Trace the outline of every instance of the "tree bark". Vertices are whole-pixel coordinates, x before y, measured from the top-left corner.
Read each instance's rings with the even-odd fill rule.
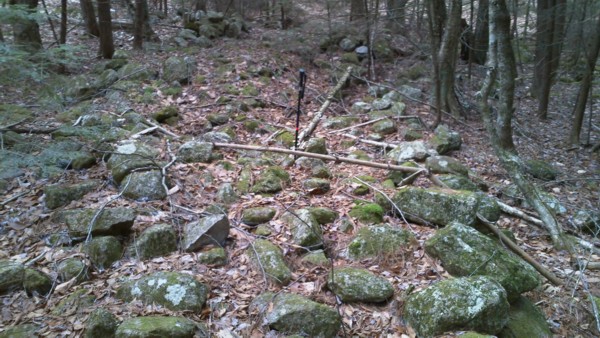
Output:
[[[95,10],[93,5],[92,0],[80,0],[80,5],[83,19],[85,24],[86,33],[93,36],[98,37],[100,36],[99,30],[96,18]]]
[[[440,2],[438,1],[428,0],[428,25],[430,37],[430,42],[433,50],[439,49],[441,38],[441,25],[439,21],[441,14]],[[441,123],[442,115],[441,85],[438,56],[438,53],[432,51],[433,77],[433,92],[434,102],[433,106],[436,117],[433,126],[434,129]],[[446,8],[442,6],[444,14]]]
[[[387,0],[386,5],[386,11],[387,27],[394,33],[398,33],[402,31],[405,27],[406,6],[409,0]]]
[[[365,1],[367,0],[351,0],[350,3],[350,14],[349,21],[361,21],[366,19],[366,6]]]
[[[67,9],[68,3],[67,5],[67,0],[61,0],[61,13],[60,32],[60,36],[59,40],[60,44],[65,44],[66,42],[67,30]]]
[[[597,60],[600,53],[600,19],[598,17],[596,27],[596,35],[590,50],[586,54],[586,67],[577,97],[576,103],[573,112],[573,120],[569,138],[569,143],[572,145],[578,145],[580,142],[580,137],[585,110],[586,105],[588,101],[590,91],[593,80],[594,71]]]
[[[42,47],[42,42],[38,24],[34,19],[26,18],[22,18],[13,24],[13,32],[14,44],[21,48],[30,52],[38,52]],[[8,5],[22,5],[27,7],[28,11],[32,13],[35,12],[38,5],[38,0],[10,0]]]
[[[135,3],[134,29],[133,49],[141,50],[143,46],[144,16],[143,0],[136,0]]]
[[[489,0],[480,0],[477,15],[476,25],[474,35],[472,46],[473,50],[472,54],[472,58],[473,62],[483,65],[486,61],[486,57],[488,48],[489,30]]]
[[[100,44],[100,54],[102,58],[111,59],[114,53],[114,48],[112,28],[111,15],[110,11],[111,9],[110,0],[97,0],[98,11]]]

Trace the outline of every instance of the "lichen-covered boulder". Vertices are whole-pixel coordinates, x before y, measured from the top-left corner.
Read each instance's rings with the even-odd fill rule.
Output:
[[[471,191],[475,192],[480,190],[479,187],[468,178],[464,176],[460,175],[448,174],[438,175],[439,179],[450,188],[456,190],[462,190]]]
[[[492,279],[485,276],[473,276],[475,277],[455,278],[439,282],[411,295],[405,303],[404,314],[407,321],[415,330],[418,336],[431,337],[452,330],[471,330],[483,333],[496,334],[503,328],[508,321],[509,304],[506,298],[506,293],[502,286]]]
[[[106,338],[115,336],[115,332],[117,328],[117,319],[112,313],[107,310],[103,308],[98,308],[92,312],[88,318],[86,325],[84,336],[86,338]]]
[[[387,280],[372,273],[366,269],[350,267],[345,267],[339,268],[335,267],[328,275],[327,286],[331,290],[344,302],[382,302],[393,296],[394,289],[391,283]]]
[[[187,310],[196,312],[200,312],[206,301],[209,290],[208,286],[196,280],[192,275],[176,272],[157,272],[144,276],[138,280],[126,282],[119,287],[115,296],[124,301],[130,301],[137,299],[141,301],[145,304],[157,304],[174,311],[183,311]]]
[[[308,210],[314,218],[319,224],[324,224],[333,223],[335,220],[339,215],[339,213],[329,208],[325,207],[309,207]]]
[[[434,130],[434,135],[429,142],[434,149],[441,155],[447,154],[451,151],[455,150],[459,150],[462,144],[462,139],[459,133],[451,131],[446,125],[441,124]]]
[[[336,117],[332,117],[327,119],[323,121],[323,127],[327,129],[339,129],[348,127],[351,125],[359,122],[359,118],[358,117],[350,116],[338,116]]]
[[[222,246],[229,234],[230,228],[230,224],[226,215],[222,214],[218,214],[205,217],[196,222],[189,223],[184,226],[182,245],[182,249],[189,252],[197,250],[206,245],[213,245]]]
[[[312,138],[307,141],[305,149],[306,152],[321,154],[326,154],[328,153],[326,145],[326,140],[323,138]]]
[[[496,244],[496,242],[473,228],[459,223],[455,222],[442,229],[438,230],[434,236],[425,243],[425,251],[433,257],[440,259],[445,269],[453,276],[463,276],[484,275],[492,278],[500,283],[506,291],[509,301],[516,300],[522,293],[533,289],[540,285],[539,275],[534,268],[518,257]]]
[[[373,203],[363,203],[354,206],[349,213],[349,217],[350,216],[355,218],[362,223],[368,224],[379,223],[383,221],[383,217],[385,212],[383,208],[379,204]]]
[[[177,235],[175,229],[169,224],[160,223],[151,226],[143,231],[133,244],[131,251],[133,254],[137,255],[139,259],[147,259],[167,255],[177,250]]]
[[[359,101],[354,103],[353,103],[350,109],[350,111],[356,114],[365,114],[369,112],[372,108],[371,104],[365,102]]]
[[[228,260],[226,252],[224,248],[220,247],[215,247],[203,252],[198,253],[198,263],[216,266],[221,266],[226,265]]]
[[[524,297],[519,297],[517,301],[513,302],[509,310],[509,320],[507,324],[497,336],[501,338],[518,338],[522,337],[539,338],[551,337],[553,335],[543,314],[531,301]]]
[[[544,180],[554,180],[561,173],[551,165],[541,160],[537,160],[533,159],[534,160],[530,160],[524,161],[524,169],[527,173],[536,178]]]
[[[115,336],[121,338],[146,338],[161,337],[184,338],[191,338],[195,337],[202,338],[206,338],[210,337],[207,328],[202,324],[183,317],[171,316],[146,316],[127,319],[122,322],[115,331]]]
[[[84,195],[93,190],[100,185],[100,180],[87,180],[89,181],[73,184],[58,184],[46,186],[44,189],[46,206],[50,209],[55,209],[68,204],[72,201],[81,199]]]
[[[25,290],[28,295],[36,295],[45,296],[51,291],[53,283],[52,279],[44,273],[35,269],[30,268],[26,268],[23,279],[23,286]]]
[[[396,132],[397,129],[394,121],[390,119],[383,119],[373,124],[371,128],[373,132],[378,133],[384,135],[392,134]]]
[[[123,248],[118,238],[113,236],[103,236],[99,237],[95,237],[85,245],[85,251],[89,257],[93,265],[97,268],[101,270],[108,268],[122,257],[123,253]]]
[[[254,185],[252,186],[251,191],[255,193],[275,193],[280,191],[283,189],[284,185],[290,182],[290,177],[286,170],[278,166],[273,166],[266,168],[264,172],[258,177]]]
[[[126,141],[118,146],[107,162],[107,167],[111,172],[112,176],[116,183],[120,184],[123,179],[134,170],[142,168],[146,170],[152,168],[159,169],[153,158],[158,157],[158,151],[150,146],[140,142],[132,141]]]
[[[304,256],[302,258],[302,262],[304,262],[310,265],[320,266],[324,266],[329,264],[330,262],[328,258],[326,256],[323,250],[319,249],[320,250],[315,250],[308,253]]]
[[[255,207],[253,208],[248,208],[243,210],[242,215],[241,222],[248,225],[256,225],[266,223],[270,221],[274,217],[276,213],[276,209],[269,207]]]
[[[469,172],[468,168],[459,161],[453,157],[445,156],[439,155],[441,156],[433,156],[426,159],[426,167],[429,171],[435,174],[456,174],[464,176],[468,176]]]
[[[292,213],[285,213],[281,218],[282,221],[288,225],[291,231],[294,244],[310,249],[322,246],[323,242],[323,233],[320,225],[308,209],[299,209]]]
[[[190,141],[183,144],[178,150],[178,157],[182,162],[187,163],[195,163],[199,162],[204,163],[209,163],[212,158],[213,147],[214,149],[213,143],[208,142],[194,141]]]
[[[415,187],[403,187],[391,198],[397,207],[402,210],[406,218],[418,222],[423,220],[444,226],[454,221],[468,225],[473,226],[478,223],[477,213],[482,214],[488,221],[497,221],[500,215],[500,210],[495,200],[482,193],[478,193],[466,191],[459,191],[443,189],[426,189]]]
[[[216,200],[221,203],[227,204],[231,204],[236,202],[239,198],[233,187],[233,184],[228,182],[223,182],[219,187],[216,196]]]
[[[414,236],[408,231],[398,227],[394,227],[388,224],[376,224],[360,228],[355,237],[350,243],[348,247],[348,253],[350,258],[355,259],[360,259],[368,257],[385,256],[392,256],[400,250],[410,245],[414,240]]]
[[[267,240],[261,239],[257,239],[250,245],[246,251],[247,255],[253,259],[259,271],[264,271],[267,277],[268,277],[277,283],[283,285],[287,285],[291,279],[291,271],[285,262],[283,254],[279,247]]]
[[[76,209],[63,212],[62,216],[69,229],[70,236],[77,237],[87,236],[90,227],[90,223],[94,220],[91,230],[92,235],[123,235],[129,233],[137,215],[133,209],[119,207],[117,208],[104,208],[95,219],[94,217],[98,211],[94,209]]]
[[[22,289],[23,285],[23,280],[25,276],[25,267],[20,263],[8,260],[0,260],[0,294],[10,292],[15,290]]]
[[[437,155],[436,151],[428,147],[424,141],[420,140],[408,142],[402,142],[395,148],[386,154],[386,157],[391,159],[396,163],[401,163],[409,160],[422,161],[428,157]]]
[[[121,183],[122,195],[135,201],[146,201],[161,200],[167,197],[167,192],[163,183],[163,176],[160,170],[150,170],[148,171],[144,171],[132,172],[125,177]]]
[[[335,309],[319,303],[310,300],[302,296],[288,293],[273,293],[267,292],[260,295],[251,303],[249,308],[250,312],[263,315],[263,323],[269,327],[287,334],[297,334],[320,338],[335,337],[341,326],[341,318]]]
[[[196,63],[194,58],[190,57],[180,58],[182,57],[172,56],[165,60],[163,64],[163,68],[162,77],[165,82],[170,83],[174,82],[178,82],[182,84],[186,84],[190,83],[195,72],[196,68]]]
[[[88,280],[89,276],[88,272],[89,268],[83,260],[75,257],[70,257],[72,258],[67,258],[60,262],[57,267],[58,276],[60,281],[64,282],[68,281],[73,278],[79,283]]]

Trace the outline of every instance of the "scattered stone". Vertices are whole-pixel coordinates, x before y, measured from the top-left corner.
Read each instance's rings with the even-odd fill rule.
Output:
[[[367,57],[368,56],[369,48],[366,46],[360,46],[355,48],[355,52],[359,58],[359,59],[363,59]]]
[[[198,262],[202,264],[217,266],[221,266],[226,265],[228,260],[227,258],[227,254],[224,248],[220,247],[216,247],[200,253],[198,255]]]
[[[64,220],[68,227],[70,235],[74,237],[80,237],[87,236],[90,229],[90,223],[94,220],[91,230],[92,236],[107,235],[123,235],[129,233],[136,217],[136,212],[132,209],[120,207],[116,208],[104,208],[96,218],[95,216],[98,211],[94,209],[77,209],[65,211],[61,213]]]
[[[182,249],[188,252],[195,251],[206,245],[215,245],[222,246],[229,234],[230,228],[230,224],[226,215],[222,214],[218,214],[205,217],[196,222],[185,224],[183,232]]]
[[[307,152],[321,154],[328,154],[328,152],[326,146],[326,140],[323,138],[312,138],[307,141],[305,152],[306,151]]]
[[[317,178],[328,179],[332,177],[332,174],[329,168],[325,165],[316,165],[311,168],[311,176],[315,178]]]
[[[91,313],[87,320],[84,338],[99,338],[114,337],[117,329],[117,321],[116,317],[112,313],[107,310],[103,308],[98,308]]]
[[[255,193],[274,193],[278,192],[282,190],[284,185],[290,182],[290,178],[288,173],[282,168],[277,166],[273,166],[266,169],[258,178],[253,186],[252,185],[251,191]]]
[[[318,195],[327,193],[331,188],[329,179],[318,178],[314,178],[305,179],[302,184],[303,188],[307,190],[309,194],[314,195]]]
[[[376,224],[365,227],[359,229],[355,237],[350,243],[348,247],[348,254],[353,259],[361,259],[371,257],[381,257],[392,256],[402,249],[407,247],[415,241],[414,237],[410,232],[398,227],[394,227],[388,224]]]
[[[119,325],[115,333],[115,337],[126,338],[135,338],[166,337],[189,338],[197,337],[202,338],[206,338],[210,337],[207,329],[204,325],[183,317],[171,316],[146,316],[126,319]]]
[[[23,288],[23,282],[25,275],[25,267],[20,263],[8,260],[0,260],[0,294],[8,293]]]
[[[6,326],[4,331],[0,332],[0,337],[5,338],[21,338],[38,337],[37,331],[40,331],[40,326],[33,324],[19,324],[21,325]]]
[[[123,254],[123,248],[118,238],[111,236],[94,237],[92,240],[85,245],[85,251],[93,265],[100,270],[103,270],[110,267],[115,262],[121,258]]]
[[[375,203],[365,203],[363,204],[359,204],[354,206],[349,213],[349,216],[356,218],[360,222],[367,224],[379,223],[383,221],[384,210],[381,206]]]
[[[543,161],[533,159],[535,160],[529,160],[525,161],[524,166],[525,171],[534,177],[540,179],[549,181],[550,180],[555,180],[560,173],[558,170],[551,165]]]
[[[172,56],[165,60],[163,66],[163,72],[162,77],[165,82],[170,83],[174,82],[178,82],[182,84],[187,84],[192,82],[192,78],[196,71],[196,65],[195,60],[191,57],[187,57],[183,58],[175,56]]]
[[[152,170],[148,171],[142,171],[132,172],[123,179],[121,186],[123,196],[138,201],[146,201],[161,200],[167,197],[167,193],[163,184],[163,176],[160,170]]]
[[[153,159],[158,155],[158,151],[148,145],[138,142],[127,141],[121,144],[111,156],[107,163],[107,168],[111,170],[111,173],[115,182],[119,184],[126,176],[136,169],[144,169],[146,170],[152,168],[158,169],[157,165]]]
[[[250,226],[266,223],[273,219],[276,213],[276,209],[269,207],[256,207],[254,208],[250,208],[242,210],[242,215],[241,222]]]
[[[117,73],[119,79],[126,79],[129,81],[140,81],[136,83],[139,87],[139,82],[141,82],[158,78],[158,71],[152,66],[146,65],[142,65],[134,62],[130,62],[120,67]]]
[[[212,160],[213,144],[209,142],[191,141],[185,143],[179,148],[178,153],[178,157],[182,162],[187,163],[208,163]]]
[[[329,264],[330,263],[325,254],[324,251],[319,249],[319,250],[312,251],[308,253],[303,257],[302,256],[302,261],[312,265],[319,266],[325,266]]]
[[[269,236],[272,232],[271,228],[267,225],[266,224],[262,224],[257,226],[254,232],[255,235],[265,237]]]
[[[178,120],[179,114],[179,110],[177,106],[175,105],[170,105],[161,109],[153,114],[152,116],[157,122],[162,123],[172,124],[172,122],[174,122]]]
[[[257,239],[246,249],[246,254],[251,257],[257,266],[258,271],[262,274],[263,273],[272,280],[281,285],[288,285],[291,279],[291,271],[285,262],[283,254],[280,248],[276,245],[265,239]]]
[[[400,186],[401,184],[408,185],[412,184],[416,180],[417,176],[412,174],[414,173],[410,173],[399,171],[389,171],[386,178],[391,179],[396,186]],[[411,167],[414,168],[418,168],[418,165],[413,162],[408,161],[401,163],[401,166]]]
[[[395,116],[403,116],[405,111],[406,105],[405,103],[401,102],[393,102],[391,107],[390,110],[393,114]]]
[[[45,296],[51,291],[53,284],[52,279],[46,274],[35,269],[30,268],[26,268],[23,279],[23,286],[27,294],[31,296],[34,295]]]
[[[441,124],[434,130],[434,135],[429,142],[434,149],[441,155],[447,154],[451,151],[455,150],[459,150],[462,144],[462,139],[459,133],[451,131],[446,125]]]
[[[177,250],[177,235],[175,230],[170,224],[159,223],[145,229],[135,241],[131,249],[132,253],[142,260],[167,255]]]
[[[458,277],[478,275],[483,275],[492,278],[502,285],[506,291],[509,302],[515,300],[523,293],[532,290],[541,284],[539,275],[533,267],[515,255],[505,250],[493,240],[474,229],[465,225],[455,222],[437,231],[435,235],[425,243],[425,251],[433,257],[440,259],[445,269],[452,275]]]
[[[406,85],[401,85],[397,90],[400,94],[414,100],[418,100],[420,99],[422,95],[422,91],[420,89],[416,88]]]
[[[85,182],[73,184],[57,184],[48,186],[44,188],[45,198],[44,200],[46,205],[49,209],[55,209],[59,207],[64,206],[75,200],[80,200],[84,195],[98,187],[100,185],[100,181],[96,180],[89,180]]]
[[[372,109],[375,110],[386,110],[392,107],[392,100],[388,99],[389,98],[381,97],[383,98],[373,100],[372,104]]]
[[[286,334],[300,334],[318,338],[335,337],[341,326],[341,318],[336,310],[325,305],[310,300],[302,296],[288,293],[275,293],[266,292],[253,299],[248,311],[264,315],[265,324],[274,329]]]
[[[229,116],[226,114],[220,114],[216,113],[214,114],[208,114],[206,117],[209,122],[214,126],[218,126],[227,124],[229,121]]]
[[[90,294],[92,290],[84,289],[78,289],[60,301],[56,307],[52,309],[51,314],[58,316],[67,316],[75,314],[75,313],[80,314],[91,307],[96,299],[94,295]]]
[[[72,257],[74,258],[67,258],[62,261],[58,264],[57,270],[59,279],[62,283],[70,280],[74,278],[79,283],[88,280],[89,278],[88,272],[89,268],[84,261],[78,258]]]
[[[323,121],[323,127],[327,129],[340,129],[348,127],[351,125],[358,123],[359,121],[358,117],[350,116],[339,116],[337,117],[332,117],[327,119]]]
[[[227,204],[231,204],[236,202],[239,198],[234,189],[232,183],[227,182],[220,184],[218,191],[217,190],[216,200],[221,203]]]
[[[328,275],[328,279],[327,284],[329,289],[344,302],[382,302],[393,296],[394,289],[391,283],[384,278],[375,275],[368,270],[362,268],[346,267],[336,267]]]
[[[403,138],[406,141],[414,141],[422,139],[423,137],[422,133],[417,130],[413,129],[409,129],[405,131]]]
[[[387,157],[393,160],[397,163],[401,163],[410,160],[421,161],[426,159],[427,157],[437,155],[437,153],[435,150],[428,148],[424,141],[420,140],[416,141],[408,142],[402,142],[395,148],[386,154],[386,158]]]
[[[418,336],[429,337],[448,331],[463,329],[492,334],[498,333],[508,322],[508,315],[509,305],[506,297],[506,293],[502,286],[492,279],[484,276],[476,276],[464,278],[457,278],[441,281],[411,295],[406,302],[404,310],[405,319],[415,330]]]
[[[593,235],[597,235],[600,231],[600,212],[596,211],[588,210],[580,210],[573,216],[572,223],[576,228],[584,231]]]
[[[516,338],[523,337],[540,338],[551,337],[553,335],[543,314],[533,303],[526,298],[521,296],[516,301],[512,303],[508,313],[509,321],[498,335],[500,338]]]
[[[372,128],[373,132],[378,133],[384,135],[392,134],[396,132],[396,126],[394,121],[390,119],[384,119],[379,121],[372,125]]]
[[[294,213],[286,212],[281,218],[282,221],[288,225],[292,233],[292,239],[295,244],[309,249],[321,247],[323,244],[323,234],[321,226],[308,209],[297,209]]]
[[[208,132],[202,135],[201,134],[200,140],[205,142],[214,143],[231,143],[233,140],[231,136],[224,132]]]
[[[349,220],[348,218],[344,217],[340,219],[338,223],[338,227],[341,231],[345,233],[349,233],[353,231],[354,229],[354,223]]]
[[[468,177],[469,171],[467,167],[466,167],[459,161],[452,157],[439,155],[441,156],[432,156],[426,159],[425,165],[432,173],[437,174],[456,174]]]
[[[148,305],[153,304],[157,304],[174,311],[192,311],[196,313],[200,312],[206,301],[209,290],[208,286],[198,281],[191,275],[178,272],[157,272],[144,276],[138,280],[125,282],[117,290],[116,297],[124,301],[130,301],[137,299]]]
[[[439,179],[450,188],[456,190],[462,190],[471,191],[475,192],[480,190],[479,187],[468,178],[464,176],[460,175],[448,174],[438,175]]]
[[[335,220],[339,215],[339,213],[329,208],[325,207],[311,207],[307,209],[310,213],[318,223],[322,225],[324,224],[333,223]]]
[[[350,38],[346,37],[339,42],[339,46],[343,51],[348,52],[354,51],[355,48],[357,43],[356,42],[356,41]]]
[[[395,205],[403,211],[406,218],[417,222],[425,221],[444,226],[454,221],[460,223],[470,226],[475,226],[478,222],[477,213],[479,213],[488,220],[493,222],[499,219],[500,214],[500,210],[495,200],[482,193],[431,188],[429,189],[408,186],[400,189],[392,198]]]
[[[371,104],[365,102],[359,101],[353,104],[350,109],[353,113],[358,115],[363,114],[365,114],[372,110],[372,108]]]

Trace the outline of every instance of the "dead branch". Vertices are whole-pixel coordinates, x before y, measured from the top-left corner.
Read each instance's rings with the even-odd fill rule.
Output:
[[[336,86],[328,93],[327,98],[319,110],[315,115],[309,126],[300,133],[298,139],[300,143],[301,143],[307,140],[316,128],[324,113],[327,109],[331,103],[335,95],[342,87],[346,82],[352,70],[352,66],[350,66],[342,76]]]
[[[351,158],[320,154],[286,149],[280,148],[259,146],[235,144],[229,143],[213,143],[213,146],[219,148],[226,148],[248,150],[267,152],[274,152],[306,157],[317,158],[326,161],[341,162],[348,163],[370,167],[411,173],[422,172],[426,172],[426,170],[422,168],[409,167],[369,161],[355,159]]]
[[[366,122],[354,125],[345,128],[334,130],[327,133],[329,134],[338,133],[344,131],[367,125],[375,123],[382,120],[386,118],[387,117],[382,117],[372,120],[370,120]]]
[[[180,136],[158,125],[148,120],[143,120],[143,123],[151,127],[155,127],[157,129],[161,132],[165,134],[177,139],[181,137]]]
[[[544,227],[544,225],[542,221],[541,220],[529,215],[522,211],[516,208],[510,206],[498,200],[497,201],[497,202],[501,210],[505,213],[519,218],[531,223],[540,227]]]
[[[385,149],[391,148],[395,148],[399,145],[382,142],[380,142],[369,140],[363,139],[353,135],[349,134],[342,134],[342,136],[346,137],[351,138],[359,142],[377,146],[381,147]]]
[[[532,257],[524,251],[517,245],[513,242],[496,227],[495,224],[487,220],[486,218],[479,214],[477,214],[478,219],[501,240],[503,244],[510,248],[513,252],[517,254],[527,262],[539,272],[543,276],[550,281],[553,285],[562,285],[563,283],[559,278],[540,264]]]

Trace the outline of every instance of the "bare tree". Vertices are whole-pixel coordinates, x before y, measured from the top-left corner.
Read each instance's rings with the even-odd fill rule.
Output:
[[[113,34],[112,30],[111,13],[110,14],[111,9],[110,0],[97,0],[98,12],[99,25],[100,49],[100,53],[101,57],[108,59],[112,58],[114,51]]]
[[[65,44],[66,42],[67,30],[67,0],[61,0],[61,11],[60,32],[60,41],[59,39],[60,44]]]

